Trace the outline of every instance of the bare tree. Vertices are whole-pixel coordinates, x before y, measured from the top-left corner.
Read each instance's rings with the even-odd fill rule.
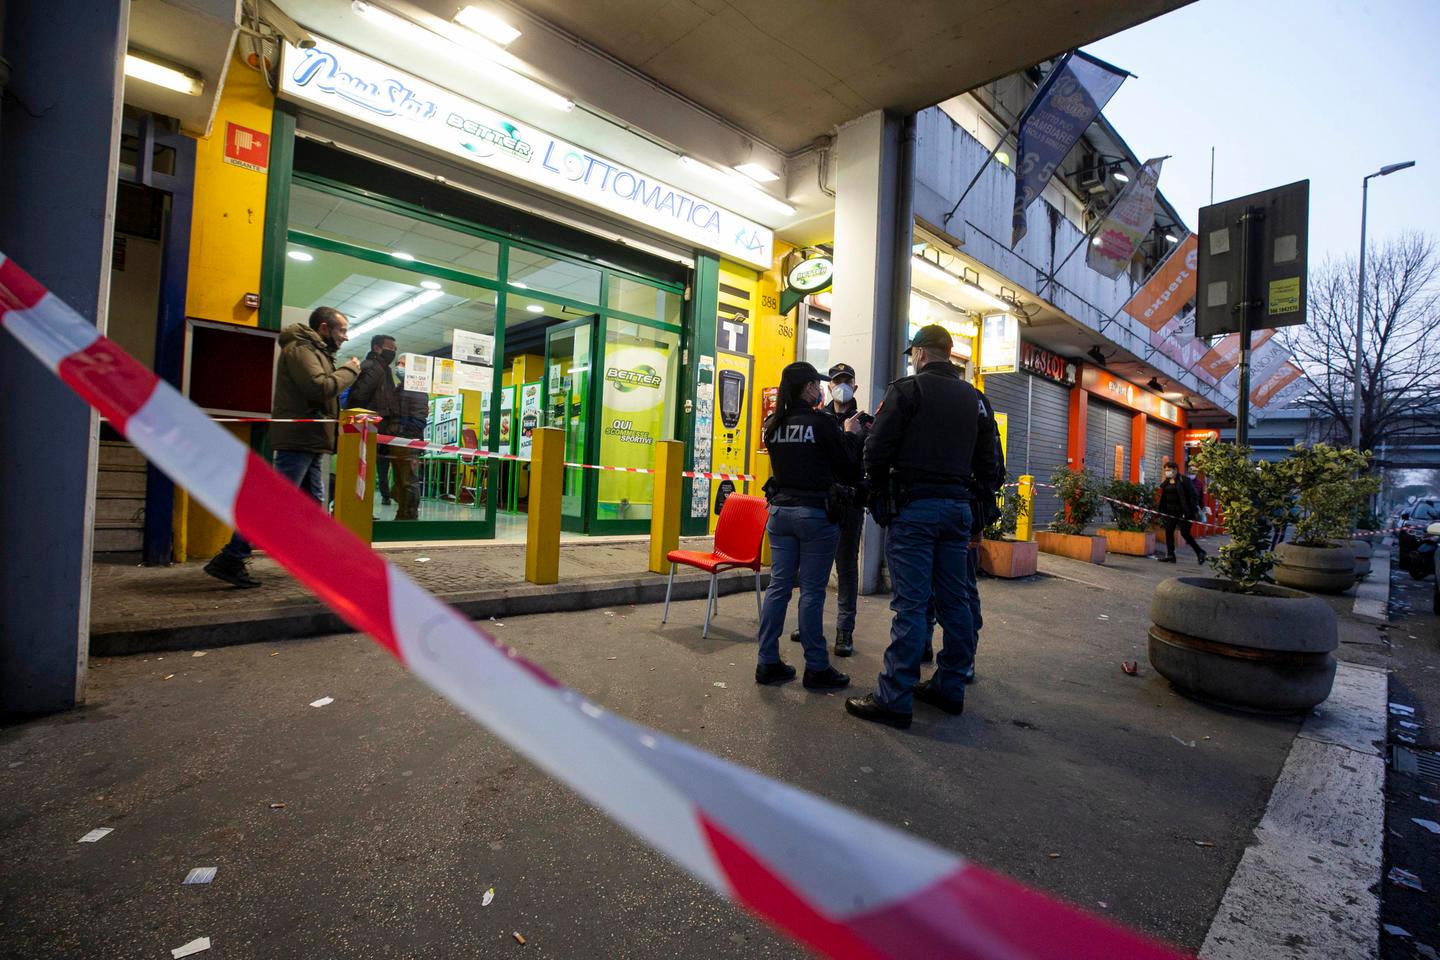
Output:
[[[1420,430],[1435,416],[1440,371],[1440,248],[1431,236],[1408,233],[1369,250],[1364,305],[1365,338],[1361,374],[1359,449],[1376,449],[1381,443],[1395,443]],[[1353,444],[1351,420],[1354,389],[1357,262],[1352,256],[1339,261],[1328,259],[1311,275],[1307,324],[1285,329],[1284,338],[1307,382],[1305,402],[1327,427],[1327,439]]]

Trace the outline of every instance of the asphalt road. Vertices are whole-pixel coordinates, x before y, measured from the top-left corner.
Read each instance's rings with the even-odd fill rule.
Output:
[[[364,637],[343,637],[91,661],[90,704],[72,713],[0,729],[0,957],[157,957],[202,935],[212,939],[209,958],[553,956],[642,958],[799,956],[797,950],[675,869],[415,682]],[[841,697],[753,685],[754,608],[748,597],[726,598],[710,640],[699,638],[703,602],[677,604],[662,628],[658,606],[520,618],[491,626],[503,639],[599,703],[715,752],[914,832],[1028,883],[1191,950],[1198,947],[1289,749],[1297,722],[1227,712],[1180,697],[1144,663],[1150,587],[1172,571],[1141,559],[1116,558],[1104,568],[1069,563],[1067,577],[981,583],[987,613],[978,673],[963,717],[951,718],[921,706],[908,733],[866,724],[844,715]],[[889,620],[883,600],[862,601],[852,673],[859,691],[871,690]],[[187,871],[218,865],[213,884],[181,886]],[[96,844],[75,841],[101,825],[115,830]],[[1122,675],[1121,659],[1140,659],[1141,677]]]

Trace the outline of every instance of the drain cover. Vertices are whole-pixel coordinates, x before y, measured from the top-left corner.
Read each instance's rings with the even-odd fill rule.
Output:
[[[1399,746],[1392,746],[1392,766],[1395,771],[1414,775],[1440,783],[1440,754],[1427,751],[1419,751]]]

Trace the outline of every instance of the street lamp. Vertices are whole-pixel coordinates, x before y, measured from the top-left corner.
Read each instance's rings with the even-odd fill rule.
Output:
[[[1362,216],[1357,301],[1357,319],[1354,380],[1352,404],[1352,446],[1359,450],[1362,409],[1361,395],[1363,346],[1363,305],[1365,290],[1366,241],[1366,222],[1368,210],[1368,191],[1369,179],[1385,176],[1416,165],[1414,160],[1382,166],[1377,172],[1364,176],[1362,183]]]

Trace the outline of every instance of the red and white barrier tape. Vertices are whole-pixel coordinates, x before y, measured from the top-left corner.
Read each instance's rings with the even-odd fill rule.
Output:
[[[330,418],[282,418],[260,417],[210,417],[211,422],[218,423],[254,423],[258,424],[279,423],[338,423],[338,419]],[[102,422],[109,419],[102,417]]]
[[[161,468],[224,522],[265,550],[349,623],[370,635],[411,671],[511,746],[716,891],[747,907],[821,955],[848,960],[925,957],[982,960],[1064,957],[1070,960],[1176,960],[1172,949],[1051,899],[903,832],[626,721],[563,686],[408,579],[175,391],[10,261],[0,256],[0,324]]]

